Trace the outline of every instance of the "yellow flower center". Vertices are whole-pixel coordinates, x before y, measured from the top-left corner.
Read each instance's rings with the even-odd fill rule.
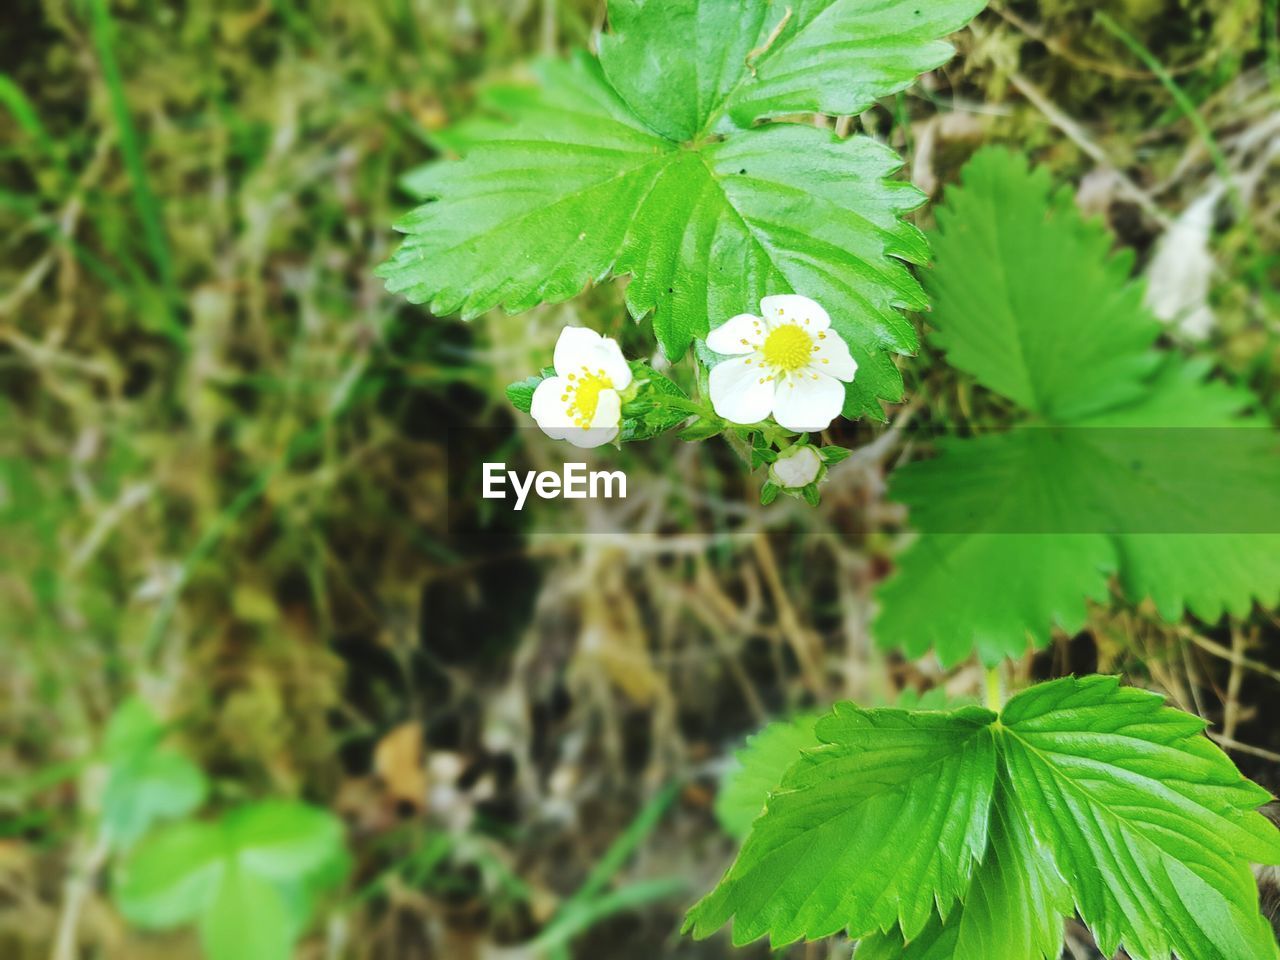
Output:
[[[765,363],[782,371],[789,372],[800,369],[808,365],[815,347],[814,338],[807,332],[794,324],[783,324],[771,331],[764,343],[762,350]]]
[[[567,409],[575,425],[585,430],[590,428],[596,415],[601,391],[614,388],[611,382],[606,376],[603,368],[592,373],[584,365],[581,376],[570,373],[567,378],[571,383],[561,400],[568,404]]]

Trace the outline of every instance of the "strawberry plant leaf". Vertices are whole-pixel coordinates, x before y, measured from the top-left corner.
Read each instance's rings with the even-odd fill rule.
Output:
[[[844,702],[817,723],[816,732],[822,745],[805,753],[790,767],[719,886],[690,911],[684,928],[703,938],[732,918],[734,943],[742,944],[768,934],[775,945],[826,936],[848,927],[857,935],[898,924],[912,937],[925,927],[936,903],[948,910],[965,888],[970,870],[987,845],[986,826],[995,768],[995,749],[989,725],[996,715],[972,706],[951,714],[861,709]]]
[[[946,63],[954,49],[940,38],[958,30],[986,6],[985,0],[940,0],[927,4],[904,0],[868,4],[863,0],[812,0],[785,6],[765,3],[727,4],[710,0],[613,0],[608,7],[613,32],[600,37],[600,54],[606,75],[635,111],[649,126],[676,141],[750,125],[763,118],[813,112],[840,115],[859,114],[877,99],[905,88],[920,74]]]
[[[949,917],[947,926],[956,930],[956,956],[998,960],[1056,960],[1062,950],[1064,935],[1063,920],[1073,909],[1068,887],[1038,842],[1002,771],[993,803],[989,847],[980,866],[975,870],[969,892],[957,916]]]
[[[1064,941],[1063,919],[1074,911],[1068,887],[1032,833],[1024,815],[1004,783],[1001,772],[991,810],[990,843],[981,863],[975,870],[964,904],[955,908],[944,922],[936,912],[922,932],[907,944],[899,928],[863,938],[858,945],[857,960],[1058,960]]]
[[[922,532],[899,558],[897,573],[879,587],[878,642],[918,656],[933,646],[947,665],[976,651],[989,664],[1047,642],[1053,626],[1073,633],[1084,625],[1088,601],[1105,602],[1113,573],[1125,597],[1136,604],[1150,597],[1163,617],[1173,620],[1188,611],[1208,622],[1280,599],[1280,450],[1273,429],[1243,412],[1255,403],[1248,393],[1207,379],[1208,365],[1149,349],[1155,327],[1119,258],[1106,259],[1107,235],[1081,220],[1064,195],[1051,196],[1048,177],[1005,151],[987,150],[966,167],[964,188],[951,192],[928,288],[934,293],[938,338],[952,362],[1024,407],[1038,424],[972,440],[942,440],[935,460],[907,464],[891,478],[890,496],[910,507],[911,524]]]
[[[1278,957],[1270,927],[1261,913],[1250,864],[1280,862],[1280,833],[1256,810],[1271,797],[1246,779],[1204,735],[1203,720],[1165,706],[1159,694],[1121,686],[1113,676],[1056,679],[1014,695],[999,715],[971,706],[947,713],[859,709],[845,702],[816,724],[817,745],[804,750],[789,768],[720,885],[690,911],[685,928],[702,937],[732,919],[737,944],[769,933],[775,945],[845,930],[858,941],[857,960],[1055,960],[1062,950],[1064,917],[1079,912],[1108,957],[1121,947],[1135,960],[1225,960]]]
[[[1244,779],[1225,755],[1203,735],[1203,720],[1164,706],[1159,694],[1120,686],[1117,677],[1068,678],[1037,685],[1012,698],[1002,712],[999,740],[1003,767],[1037,838],[1046,845],[1105,956],[1122,946],[1134,960],[1166,960],[1172,951],[1182,960],[1278,956],[1272,930],[1258,910],[1258,895],[1249,862],[1280,863],[1280,833],[1255,809],[1271,799],[1266,791]]]
[[[1111,511],[1120,517],[1141,518],[1160,506],[1160,532],[1120,532],[1114,537],[1122,590],[1134,603],[1150,598],[1166,620],[1177,620],[1187,610],[1206,623],[1217,622],[1225,613],[1246,617],[1255,602],[1271,608],[1280,603],[1280,462],[1277,434],[1261,420],[1239,415],[1256,401],[1248,392],[1205,379],[1209,371],[1206,361],[1165,363],[1142,400],[1092,417],[1082,425],[1096,452],[1096,467],[1126,481],[1108,484],[1104,493]],[[1232,532],[1217,532],[1206,519],[1224,515],[1222,527]],[[1166,429],[1180,439],[1170,443]]]
[[[1177,361],[1164,364],[1142,400],[1061,428],[1020,428],[971,440],[943,439],[935,459],[913,463],[894,473],[890,495],[909,506],[913,524],[924,532],[900,557],[897,573],[879,587],[878,642],[918,657],[933,647],[944,664],[959,662],[975,650],[988,665],[1049,641],[1052,627],[1073,633],[1084,627],[1087,601],[1106,602],[1112,572],[1131,603],[1152,599],[1163,617],[1175,621],[1187,610],[1209,623],[1228,612],[1245,616],[1255,601],[1274,605],[1280,598],[1280,534],[1248,530],[1280,531],[1280,461],[1273,432],[1235,414],[1251,400],[1246,393],[1203,381],[1204,365]]]
[[[413,176],[412,188],[421,198],[433,200],[402,218],[396,225],[408,238],[380,272],[392,289],[440,314],[460,312],[465,320],[499,304],[514,313],[542,302],[559,302],[577,294],[588,281],[605,277],[622,247],[631,219],[663,169],[677,157],[674,146],[646,128],[607,85],[595,60],[582,54],[569,62],[544,62],[537,67],[541,84],[535,95],[520,97],[521,115],[487,133],[477,129],[464,161],[435,162]],[[498,104],[514,97],[500,90]]]
[[[785,773],[805,750],[820,745],[816,730],[819,714],[802,714],[787,720],[775,721],[747,739],[745,746],[736,753],[733,766],[723,775],[715,806],[716,817],[725,831],[740,839],[748,833],[752,824],[764,808],[769,794],[779,786]],[[944,687],[934,687],[922,692],[911,686],[902,690],[889,706],[916,711],[942,711],[972,704],[968,698],[950,696]],[[764,489],[772,487],[775,495],[780,488],[768,481]]]
[[[1105,538],[1088,535],[987,533],[967,534],[923,534],[899,560],[897,572],[876,591],[881,610],[875,621],[875,639],[883,649],[900,649],[909,657],[921,657],[933,649],[944,666],[957,664],[976,652],[985,665],[1024,653],[1029,643],[1039,648],[1048,644],[1053,626],[1072,636],[1084,627],[1088,600],[1104,602],[1108,596],[1106,571],[1115,561]],[[949,620],[952,615],[969,619]]]
[[[1160,330],[1158,322],[1142,308],[1142,287],[1128,281],[1133,259],[1127,254],[1109,255],[1114,241],[1101,222],[1085,222],[1077,212],[1069,190],[1053,191],[1048,168],[1030,169],[1022,155],[991,147],[978,153],[964,168],[961,187],[948,190],[945,204],[936,210],[938,228],[931,238],[937,267],[925,273],[924,282],[935,307],[928,320],[935,329],[933,340],[946,352],[949,362],[1026,410],[1057,422],[1069,422],[1083,415],[1140,397],[1145,391],[1143,380],[1159,360],[1149,349]]]
[[[861,107],[945,60],[950,48],[939,39],[962,25],[984,5],[980,0],[945,0],[927,5],[901,0],[869,7],[855,0],[820,0],[786,9],[759,1],[740,8],[690,0],[677,5],[618,0],[611,4],[613,31],[601,38],[601,61],[587,55],[538,65],[539,88],[496,88],[484,100],[488,115],[463,125],[447,141],[463,158],[434,163],[406,177],[407,187],[427,202],[396,224],[407,239],[379,272],[389,287],[439,314],[460,313],[465,320],[499,305],[511,313],[574,296],[588,283],[630,273],[625,302],[636,320],[652,313],[654,333],[668,357],[675,360],[713,325],[755,308],[764,295],[799,291],[823,303],[858,364],[858,375],[846,390],[845,416],[884,416],[879,401],[902,399],[902,382],[891,355],[915,352],[917,337],[900,309],[923,309],[928,302],[905,264],[924,262],[928,252],[921,233],[900,219],[925,198],[909,184],[888,180],[901,164],[894,152],[866,136],[843,140],[809,125],[778,124],[742,129],[759,116]],[[698,44],[672,25],[691,26]]]
[[[325,810],[287,801],[268,801],[236,808],[214,822],[182,821],[153,833],[134,849],[117,872],[115,894],[122,914],[143,928],[164,929],[196,921],[209,960],[270,960],[288,955],[292,943],[310,921],[318,894],[340,883],[349,868],[341,823]]]
[[[1087,523],[1093,501],[1076,468],[1081,456],[1071,431],[1025,429],[968,440],[942,439],[936,459],[915,462],[897,470],[891,478],[891,496],[909,506],[912,523],[924,531],[899,559],[897,572],[878,588],[880,610],[875,622],[877,640],[883,647],[897,647],[916,658],[933,648],[944,665],[959,662],[976,650],[986,664],[1024,652],[1029,638],[1037,645],[1047,644],[1054,624],[1071,634],[1083,627],[1087,613],[1086,599],[1102,602],[1108,597],[1107,578],[1116,565],[1114,546],[1104,533],[1066,533]]]
[[[820,742],[816,733],[818,714],[804,714],[791,719],[772,723],[748,739],[746,746],[736,754],[734,766],[725,776],[716,800],[715,813],[722,827],[736,838],[745,837],[754,821],[763,811],[767,797],[781,783],[783,776],[805,749],[818,746]]]

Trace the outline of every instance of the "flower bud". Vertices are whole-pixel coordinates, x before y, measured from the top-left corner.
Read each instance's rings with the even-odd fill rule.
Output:
[[[807,445],[796,445],[783,450],[771,466],[769,473],[770,479],[781,487],[792,489],[802,488],[818,480],[823,473],[823,462],[816,449]]]

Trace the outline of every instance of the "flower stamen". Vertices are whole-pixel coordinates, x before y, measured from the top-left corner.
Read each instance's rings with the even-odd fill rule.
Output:
[[[575,425],[585,430],[590,429],[596,415],[601,392],[606,389],[612,389],[613,385],[602,368],[593,373],[583,365],[581,378],[569,373],[567,380],[573,381],[561,401],[568,401],[566,410]]]
[[[808,365],[815,345],[812,336],[800,327],[790,324],[783,324],[771,331],[763,345],[762,354],[766,363],[784,372],[796,371]]]

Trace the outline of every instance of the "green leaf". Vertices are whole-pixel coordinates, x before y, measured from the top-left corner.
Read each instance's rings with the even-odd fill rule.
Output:
[[[537,387],[545,377],[541,375],[535,375],[510,384],[506,388],[506,395],[514,407],[521,413],[529,414],[531,410],[532,397]]]
[[[1108,957],[1121,945],[1134,960],[1166,960],[1172,951],[1182,960],[1277,957],[1273,931],[1258,911],[1258,895],[1249,862],[1280,863],[1280,833],[1255,809],[1271,799],[1265,791],[1243,778],[1226,756],[1203,735],[1203,720],[1166,707],[1158,694],[1120,686],[1116,677],[1066,678],[1036,686],[1012,698],[1002,713],[999,743],[1009,785],[1025,811],[1033,833],[1050,850],[1060,874],[1067,879],[1078,910]]]
[[[103,825],[105,833],[117,848],[127,847],[139,838],[158,820],[179,818],[198,808],[203,802],[207,792],[207,782],[202,771],[183,755],[159,748],[113,764],[103,795]]]
[[[804,714],[789,720],[772,723],[748,739],[744,748],[736,754],[734,767],[725,774],[715,805],[716,816],[724,829],[736,837],[744,837],[763,809],[770,792],[780,784],[787,769],[799,759],[802,750],[820,745],[816,730],[818,714]]]
[[[209,960],[287,960],[292,954],[293,938],[290,919],[281,893],[267,881],[242,867],[232,866],[225,875],[211,903],[201,917],[200,926],[201,943]]]
[[[1134,603],[1150,597],[1164,618],[1176,621],[1186,609],[1206,623],[1215,623],[1226,613],[1245,618],[1255,602],[1271,608],[1280,603],[1280,443],[1275,430],[1239,413],[1256,402],[1248,392],[1207,380],[1207,362],[1165,363],[1141,401],[1097,415],[1084,424],[1095,447],[1098,466],[1111,477],[1124,476],[1125,483],[1108,482],[1105,493],[1111,511],[1121,516],[1138,519],[1159,509],[1158,522],[1148,526],[1192,532],[1143,532],[1130,520],[1128,530],[1115,536],[1122,590]],[[1162,428],[1171,428],[1187,441],[1169,442]]]
[[[440,314],[459,313],[466,319],[499,305],[512,312],[572,297],[589,283],[631,273],[625,301],[636,320],[652,312],[655,336],[673,361],[713,326],[756,307],[764,295],[799,291],[823,304],[860,367],[846,394],[845,414],[883,417],[880,401],[901,399],[902,382],[891,356],[916,350],[916,335],[900,309],[923,309],[927,302],[904,262],[923,263],[928,251],[920,232],[900,219],[925,198],[909,184],[887,180],[901,165],[894,152],[868,137],[841,139],[811,125],[779,124],[743,129],[761,115],[862,107],[946,59],[950,48],[938,39],[961,26],[984,5],[978,0],[943,0],[927,5],[901,0],[868,7],[858,0],[821,0],[781,8],[758,0],[745,7],[688,1],[675,5],[616,0],[610,7],[613,31],[601,38],[602,62],[588,56],[540,64],[538,90],[506,88],[489,92],[484,106],[502,121],[475,120],[449,143],[465,156],[414,171],[409,187],[428,202],[396,224],[408,238],[379,273],[398,292]],[[717,136],[691,136],[711,123]]]
[[[973,440],[943,439],[934,460],[909,464],[891,477],[890,496],[910,507],[910,523],[922,533],[899,558],[897,574],[881,584],[875,633],[880,644],[918,656],[933,647],[946,665],[960,661],[975,649],[987,664],[1047,642],[1054,626],[1072,634],[1084,625],[1088,601],[1105,602],[1114,573],[1126,598],[1135,603],[1151,598],[1164,618],[1178,619],[1186,610],[1211,623],[1227,612],[1246,616],[1254,602],[1280,603],[1280,445],[1273,429],[1243,412],[1256,402],[1248,393],[1207,379],[1208,365],[1150,350],[1154,328],[1121,261],[1107,258],[1108,237],[1099,227],[1082,222],[1065,196],[1051,197],[1047,175],[1004,151],[988,150],[966,167],[964,188],[951,193],[929,287],[936,298],[934,316],[950,360],[1037,415],[1039,424]]]
[[[760,430],[751,434],[750,468],[752,472],[762,466],[776,462],[778,458],[778,452],[774,450],[770,441],[766,439],[764,430]]]
[[[823,745],[804,753],[786,774],[719,887],[690,910],[684,928],[703,938],[732,918],[734,943],[742,944],[768,934],[775,945],[826,936],[848,927],[858,935],[899,924],[912,937],[926,926],[935,902],[948,910],[964,890],[973,865],[987,845],[986,826],[995,769],[995,750],[990,727],[994,714],[971,706],[951,714],[859,709],[846,702],[818,722],[816,733]]]
[[[325,869],[343,849],[343,827],[329,811],[290,801],[271,800],[240,807],[228,813],[224,820],[224,829],[240,863],[247,869],[267,878],[286,881]]]
[[[673,145],[649,131],[606,84],[595,61],[583,55],[568,63],[548,62],[538,65],[542,85],[537,98],[522,95],[519,124],[493,127],[493,140],[478,134],[465,161],[444,161],[422,169],[412,186],[424,198],[443,198],[418,208],[396,224],[409,238],[380,272],[392,289],[440,314],[460,312],[466,320],[499,304],[514,313],[542,302],[559,302],[577,294],[587,282],[604,278],[621,249],[635,211],[675,156]],[[515,94],[499,91],[499,103]]]
[[[858,945],[857,960],[1056,960],[1061,954],[1064,937],[1063,919],[1074,911],[1069,889],[1041,848],[1001,775],[998,781],[991,813],[990,842],[981,864],[976,868],[964,903],[951,912],[945,922],[936,913],[921,933],[907,945],[899,928],[865,937]]]
[[[899,559],[897,573],[879,586],[875,635],[879,644],[918,657],[933,648],[944,665],[961,661],[975,650],[988,665],[1023,652],[1029,642],[1046,645],[1054,624],[1070,634],[1083,627],[1087,613],[1086,600],[1103,601],[1108,596],[1107,579],[1116,564],[1114,547],[1105,534],[1053,532],[1065,529],[1101,529],[1100,520],[1089,528],[1090,491],[1077,474],[1078,451],[1070,431],[1027,429],[970,440],[943,439],[936,459],[916,462],[893,473],[890,496],[908,505],[912,523],[924,531]]]
[[[111,717],[104,740],[104,750],[109,770],[102,798],[102,825],[105,837],[117,848],[122,849],[134,844],[156,821],[181,817],[202,805],[207,792],[207,782],[202,771],[182,754],[160,745],[166,730],[142,700],[134,698],[123,703]]]
[[[116,876],[115,898],[124,916],[141,927],[162,929],[197,921],[209,960],[282,960],[290,955],[291,945],[311,919],[318,895],[341,882],[349,867],[341,823],[326,811],[290,801],[268,801],[236,808],[216,822],[181,821],[155,833],[142,842],[122,864]]]
[[[1274,432],[1234,416],[1249,396],[1195,379],[1204,375],[1203,365],[1176,362],[1164,366],[1143,400],[1064,428],[1020,428],[971,440],[943,440],[936,459],[909,464],[891,478],[890,496],[908,505],[912,524],[924,531],[899,559],[897,574],[879,586],[878,642],[919,657],[932,647],[945,664],[957,663],[975,650],[988,665],[1049,641],[1052,626],[1074,634],[1085,624],[1087,600],[1106,601],[1109,575],[1118,573],[1122,592],[1134,604],[1151,597],[1164,617],[1174,621],[1187,610],[1211,623],[1227,612],[1246,616],[1255,601],[1274,605],[1280,598],[1280,535],[1270,531],[1280,530],[1280,464]]]
[[[1203,720],[1166,707],[1158,694],[1120,686],[1115,677],[1092,676],[1041,683],[1014,696],[998,716],[974,706],[947,713],[864,710],[842,703],[816,726],[816,740],[795,759],[756,820],[737,860],[715,891],[691,910],[685,928],[702,937],[733,918],[737,944],[769,932],[775,944],[846,930],[859,941],[856,960],[1057,960],[1063,945],[1063,918],[1079,912],[1108,957],[1122,947],[1133,960],[1265,960],[1279,956],[1269,924],[1261,914],[1250,864],[1280,862],[1280,834],[1256,809],[1271,797],[1246,779],[1205,736]],[[802,731],[775,724],[743,753],[744,762],[775,768],[786,759],[773,746]]]
[[[991,810],[990,843],[980,867],[975,871],[964,905],[947,923],[957,931],[956,956],[986,960],[1056,960],[1062,951],[1064,937],[1063,920],[1073,909],[1068,887],[1038,842],[1002,771]]]
[[[679,142],[705,133],[750,126],[759,119],[799,113],[858,114],[879,98],[906,88],[918,75],[949,61],[954,50],[939,39],[959,29],[986,6],[985,0],[937,0],[928,4],[899,0],[870,4],[862,0],[810,0],[787,5],[760,3],[726,4],[708,0],[612,0],[608,7],[613,32],[600,38],[600,55],[607,77],[640,117],[661,134]]]
[[[820,745],[816,730],[819,714],[802,714],[791,719],[773,722],[747,739],[745,746],[735,754],[735,763],[723,776],[715,807],[716,815],[722,827],[729,833],[740,838],[746,835],[753,822],[763,809],[770,793],[779,786],[785,773],[805,750]],[[921,692],[911,686],[902,690],[889,706],[917,711],[940,711],[972,704],[971,698],[950,696],[945,688],[938,686]]]
[[[946,204],[936,211],[939,226],[932,239],[936,263],[924,280],[934,306],[928,322],[937,330],[933,337],[952,364],[1028,411],[1062,423],[1142,396],[1144,379],[1159,359],[1149,349],[1159,332],[1158,322],[1143,308],[1141,286],[1128,280],[1133,257],[1109,254],[1114,241],[1100,222],[1085,222],[1076,211],[1069,189],[1053,192],[1048,167],[1029,171],[1025,157],[996,147],[981,151],[963,168],[963,187],[947,191]]]
[[[159,929],[172,927],[195,920],[215,896],[227,867],[228,851],[220,824],[195,821],[184,821],[163,828],[149,837],[132,852],[116,875],[115,900],[125,917],[141,927]]]
[[[135,696],[124,701],[117,707],[108,721],[103,740],[103,749],[108,760],[121,758],[153,747],[164,736],[164,728],[146,702]]]

